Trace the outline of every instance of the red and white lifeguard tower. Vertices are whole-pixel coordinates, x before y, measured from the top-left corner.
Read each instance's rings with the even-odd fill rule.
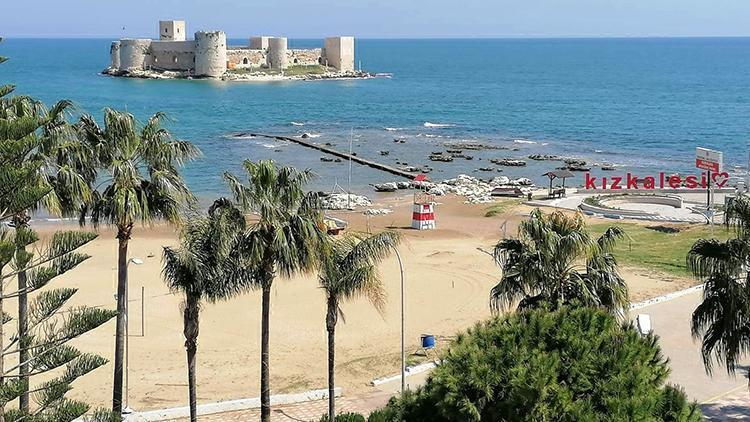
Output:
[[[436,229],[434,208],[435,204],[433,195],[423,194],[415,194],[414,197],[412,223],[412,228],[419,230],[429,230]]]

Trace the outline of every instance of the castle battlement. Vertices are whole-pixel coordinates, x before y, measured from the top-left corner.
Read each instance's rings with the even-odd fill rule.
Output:
[[[354,72],[354,37],[331,37],[325,39],[321,48],[307,49],[289,49],[286,37],[257,36],[251,37],[247,46],[228,46],[224,31],[195,31],[193,40],[186,40],[186,21],[168,20],[159,22],[159,39],[122,39],[112,42],[110,50],[111,63],[108,71],[124,73],[151,70],[184,72],[196,77],[220,77],[232,68],[265,68],[282,71],[292,65],[300,65],[304,66],[321,65],[329,66],[340,72]]]

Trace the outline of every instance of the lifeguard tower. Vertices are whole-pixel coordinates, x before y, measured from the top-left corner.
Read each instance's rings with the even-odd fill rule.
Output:
[[[414,197],[412,223],[412,229],[423,230],[430,230],[436,228],[435,222],[434,201],[434,195],[430,195],[425,193],[416,193]]]

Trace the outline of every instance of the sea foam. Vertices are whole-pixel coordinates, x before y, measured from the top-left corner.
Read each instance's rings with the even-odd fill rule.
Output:
[[[426,122],[422,125],[427,128],[446,128],[455,127],[455,124],[435,123],[430,122]]]

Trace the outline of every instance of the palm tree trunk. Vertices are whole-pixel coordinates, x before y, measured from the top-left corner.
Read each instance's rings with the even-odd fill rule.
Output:
[[[127,306],[128,244],[130,237],[132,226],[127,226],[122,228],[118,228],[118,275],[117,298],[116,334],[115,343],[113,391],[112,400],[112,411],[118,415],[122,415],[123,377],[123,368],[125,341],[125,323]]]
[[[184,332],[186,339],[185,346],[186,346],[188,370],[189,396],[190,418],[191,422],[197,422],[197,403],[196,380],[196,365],[197,343],[199,324],[199,310],[197,298],[188,295],[184,312]]]
[[[270,422],[271,411],[270,400],[269,346],[269,339],[270,301],[272,278],[272,273],[268,273],[268,277],[263,284],[262,291],[262,315],[261,338],[261,422]]]
[[[328,409],[329,421],[334,422],[336,413],[335,410],[335,332],[335,327],[337,320],[338,305],[336,300],[330,297],[327,301],[327,311],[326,326],[328,339]]]

